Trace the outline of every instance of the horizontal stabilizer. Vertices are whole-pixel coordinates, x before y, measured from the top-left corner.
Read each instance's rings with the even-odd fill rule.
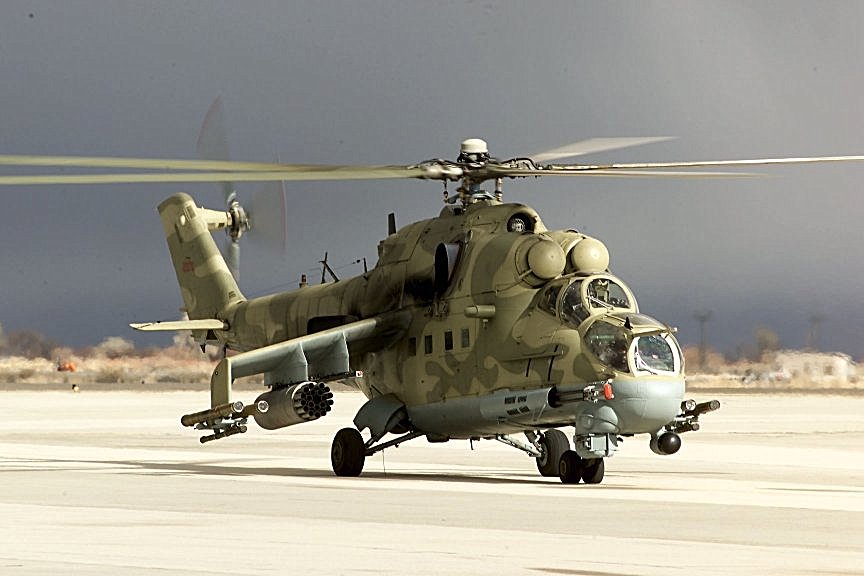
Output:
[[[135,323],[130,324],[131,328],[141,331],[168,331],[191,330],[223,330],[227,329],[227,324],[221,320],[215,319],[200,319],[196,320],[160,321],[155,322]]]

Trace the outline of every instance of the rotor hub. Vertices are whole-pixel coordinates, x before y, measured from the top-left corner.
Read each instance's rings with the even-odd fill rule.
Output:
[[[249,231],[251,227],[247,212],[238,201],[232,200],[228,207],[228,212],[231,221],[227,231],[232,241],[237,241],[245,232]]]

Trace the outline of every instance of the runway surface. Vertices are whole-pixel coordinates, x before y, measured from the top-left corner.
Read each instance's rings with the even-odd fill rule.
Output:
[[[369,458],[361,478],[334,478],[328,461],[332,434],[349,423],[363,400],[358,393],[338,393],[334,412],[319,421],[269,433],[251,424],[248,433],[200,446],[197,433],[179,425],[180,414],[207,408],[207,393],[80,392],[2,392],[6,413],[0,423],[0,575],[279,574],[654,575],[773,574],[864,575],[864,397],[805,396],[721,396],[722,411],[702,417],[703,431],[686,434],[681,452],[668,458],[652,455],[646,438],[627,439],[619,453],[608,461],[603,485],[564,486],[556,479],[540,478],[530,457],[496,442],[429,444],[421,439]]]

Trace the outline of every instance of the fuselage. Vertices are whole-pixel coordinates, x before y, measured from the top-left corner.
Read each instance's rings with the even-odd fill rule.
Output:
[[[355,382],[368,398],[391,393],[404,403],[418,428],[452,438],[500,434],[544,426],[575,425],[577,433],[620,434],[655,432],[677,415],[684,392],[683,357],[668,327],[640,313],[634,296],[622,281],[608,273],[608,254],[599,242],[574,231],[547,231],[535,210],[523,205],[482,201],[463,207],[446,207],[437,218],[413,223],[380,242],[378,265],[362,276],[235,303],[223,312],[229,328],[222,336],[230,348],[249,350],[388,312],[409,311],[411,324],[397,337],[351,343],[352,366],[364,372]],[[609,384],[614,397],[600,402],[555,403],[555,394]]]

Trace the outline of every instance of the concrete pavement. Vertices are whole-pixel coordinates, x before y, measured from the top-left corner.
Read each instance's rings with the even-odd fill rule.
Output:
[[[686,434],[680,454],[664,458],[649,452],[647,438],[627,438],[619,454],[607,461],[606,478],[600,486],[564,486],[556,479],[540,478],[530,457],[496,442],[431,444],[420,439],[369,458],[360,478],[335,478],[328,463],[332,434],[349,423],[363,399],[359,394],[338,393],[333,414],[315,422],[270,432],[250,424],[248,433],[201,446],[196,432],[179,425],[180,415],[207,407],[206,393],[84,392],[2,392],[6,411],[0,430],[0,575],[66,574],[511,574],[560,575],[863,574],[864,562],[864,398],[829,396],[721,396],[722,410],[704,417],[702,432]]]

